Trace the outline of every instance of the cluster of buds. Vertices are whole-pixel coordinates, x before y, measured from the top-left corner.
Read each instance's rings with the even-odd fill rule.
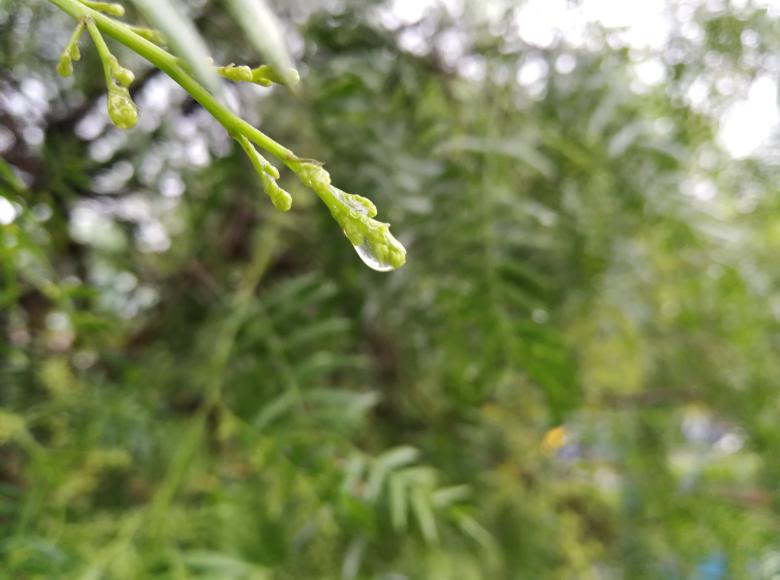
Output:
[[[217,67],[217,73],[224,78],[236,82],[249,82],[267,87],[275,83],[291,86],[297,85],[300,79],[299,74],[296,69],[289,69],[286,76],[281,74],[278,70],[271,66],[267,65],[262,65],[253,69],[245,65],[236,65],[231,63],[229,65]]]
[[[137,109],[130,95],[128,88],[134,80],[134,74],[128,69],[120,65],[113,54],[109,60],[109,72],[112,82],[107,83],[108,95],[107,107],[109,116],[113,124],[119,128],[124,129],[132,128],[136,124],[138,116]]]
[[[360,195],[348,193],[332,185],[329,173],[319,163],[309,160],[298,160],[290,164],[290,168],[295,172],[304,184],[315,192],[329,209],[331,214],[364,263],[373,269],[380,271],[390,271],[405,264],[406,252],[404,246],[390,233],[390,224],[376,220],[377,208],[371,200]],[[244,150],[261,180],[263,189],[277,209],[281,211],[288,211],[292,205],[292,196],[276,183],[280,175],[278,169],[265,159],[256,149],[246,136],[238,134],[233,136]]]
[[[277,182],[280,176],[278,169],[269,162],[261,155],[250,141],[243,135],[236,135],[236,139],[244,150],[249,158],[254,168],[260,177],[263,189],[270,199],[273,205],[279,210],[284,212],[289,211],[292,205],[292,198],[290,194],[279,186]]]
[[[109,50],[94,22],[89,18],[79,21],[68,43],[62,53],[56,69],[61,76],[70,76],[73,72],[73,61],[80,61],[80,52],[78,44],[84,29],[87,29],[96,47],[102,63],[106,79],[107,91],[107,108],[109,117],[114,125],[123,129],[133,128],[137,122],[138,114],[137,109],[130,95],[128,88],[134,80],[134,74],[128,69],[120,65],[117,59]],[[88,7],[113,16],[123,16],[124,8],[118,4],[103,2],[95,2],[83,1]]]
[[[81,57],[80,50],[78,44],[79,40],[84,29],[84,22],[79,22],[74,31],[67,45],[61,54],[57,67],[57,71],[62,77],[67,77],[73,74],[73,61],[79,61]]]
[[[316,193],[329,209],[331,214],[364,263],[373,269],[380,271],[392,270],[402,266],[406,259],[406,248],[390,233],[390,224],[375,220],[377,209],[371,200],[359,195],[347,193],[332,185],[328,172],[320,165],[306,160],[294,165],[293,169],[305,184]]]
[[[384,271],[396,269],[405,263],[406,249],[390,232],[390,225],[376,220],[377,209],[370,199],[343,191],[332,185],[329,173],[316,161],[299,158],[272,140],[256,141],[281,158],[300,179],[320,197],[364,263],[375,270]],[[80,59],[79,40],[86,27],[100,58],[106,79],[108,115],[113,124],[122,129],[135,127],[139,115],[128,88],[134,81],[134,73],[121,65],[110,51],[95,21],[105,17],[87,13],[78,13],[78,23],[60,58],[57,69],[63,77],[73,74],[73,62]],[[263,189],[278,210],[288,212],[292,205],[292,196],[277,184],[280,174],[277,168],[264,158],[241,129],[224,122],[221,116],[231,116],[230,112],[224,111],[218,118],[242,147],[260,178]],[[243,65],[230,64],[216,67],[217,75],[235,82],[248,82],[267,87],[275,83],[286,85],[293,90],[299,81],[298,71],[291,69],[285,71],[266,65],[253,68]],[[83,5],[110,16],[121,17],[125,11],[121,5],[109,2],[89,0],[80,0]],[[165,39],[156,31],[146,28],[123,25],[130,32],[156,44],[163,44]],[[214,100],[207,108],[221,110],[221,105]],[[182,74],[186,74],[187,66],[184,62]]]
[[[121,129],[129,129],[135,126],[137,122],[138,116],[137,108],[131,97],[127,88],[123,86],[115,85],[109,86],[108,93],[107,108],[109,117],[114,125]]]

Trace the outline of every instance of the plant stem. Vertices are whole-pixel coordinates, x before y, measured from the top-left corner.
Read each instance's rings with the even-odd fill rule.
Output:
[[[342,192],[331,185],[330,176],[317,161],[297,157],[294,153],[233,113],[186,71],[175,56],[138,34],[131,26],[104,15],[78,0],[48,0],[81,23],[87,23],[104,65],[109,91],[108,107],[110,116],[115,125],[121,128],[131,128],[137,122],[137,110],[125,87],[133,80],[128,70],[119,88],[111,78],[119,69],[109,52],[101,33],[114,39],[144,58],[180,85],[226,129],[229,135],[240,142],[258,169],[265,190],[275,206],[282,211],[289,211],[292,201],[290,194],[276,185],[276,176],[267,169],[254,147],[248,147],[242,137],[272,154],[294,172],[304,184],[312,189],[328,207],[331,214],[365,263],[375,270],[386,271],[397,268],[405,263],[406,249],[389,231],[389,225],[375,220],[376,209],[370,200]],[[64,62],[62,75],[70,74],[69,62],[60,60]]]
[[[85,26],[83,22],[79,21],[77,25],[72,34],[67,47],[70,52],[74,50],[76,51],[76,56],[81,57],[78,53],[78,43]],[[75,58],[73,54],[69,55],[75,60],[79,58]]]
[[[113,66],[110,52],[102,36],[93,19],[87,19],[86,23],[88,31],[97,51],[103,67],[107,88],[110,91],[114,83],[112,75]]]
[[[300,159],[291,151],[236,115],[219,102],[215,97],[180,66],[176,57],[139,35],[129,26],[88,7],[77,0],[48,0],[53,4],[77,20],[92,20],[99,31],[121,43],[147,60],[170,77],[181,86],[222,125],[231,135],[242,134],[259,146],[272,154],[292,169]]]

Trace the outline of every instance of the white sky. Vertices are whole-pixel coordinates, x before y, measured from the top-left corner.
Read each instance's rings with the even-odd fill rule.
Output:
[[[595,22],[609,28],[621,29],[617,34],[625,45],[638,50],[652,51],[662,49],[666,44],[671,28],[671,22],[667,13],[669,3],[665,0],[582,0],[577,7],[570,7],[568,0],[526,0],[519,9],[516,25],[524,41],[541,46],[551,46],[560,36],[574,46],[587,46],[588,41],[585,32],[587,24]],[[762,76],[754,82],[744,100],[735,104],[721,119],[720,143],[735,157],[748,157],[765,143],[780,122],[777,94],[778,88],[777,81],[769,76]],[[456,14],[462,12],[464,0],[393,0],[388,16],[399,23],[412,23],[421,19],[431,7],[443,5]],[[649,57],[635,66],[638,81],[646,86],[665,81],[663,67],[660,59]],[[705,4],[715,9],[723,8],[723,0],[691,0],[687,2],[676,2],[675,6],[683,6],[691,11],[697,6]],[[518,81],[530,85],[540,73],[543,77],[546,71],[537,71],[532,63],[519,72]],[[753,4],[767,7],[776,16],[780,16],[780,0],[752,0]],[[688,95],[695,107],[699,98],[695,87]],[[490,5],[486,0],[480,0],[477,6],[487,11]],[[749,0],[733,0],[736,6],[748,4]]]

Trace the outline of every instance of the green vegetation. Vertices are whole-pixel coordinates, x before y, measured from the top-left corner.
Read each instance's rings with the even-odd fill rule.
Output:
[[[776,578],[780,573],[780,265],[780,172],[775,139],[749,156],[734,158],[721,145],[723,115],[755,89],[777,79],[780,29],[774,8],[748,1],[669,2],[669,36],[652,45],[632,43],[625,31],[577,21],[580,31],[542,41],[523,33],[523,2],[434,3],[412,22],[396,15],[399,2],[273,2],[283,27],[235,18],[253,2],[191,2],[182,33],[160,26],[151,0],[107,6],[95,1],[4,1],[0,12],[0,578],[424,579],[649,578]],[[406,251],[379,221],[373,202],[330,185],[371,197],[409,252],[405,267],[379,274],[356,260],[343,235],[380,269],[402,265]],[[293,52],[300,83],[278,51],[261,44],[282,32]],[[190,25],[203,37],[183,42]],[[215,66],[201,58],[203,39]]]

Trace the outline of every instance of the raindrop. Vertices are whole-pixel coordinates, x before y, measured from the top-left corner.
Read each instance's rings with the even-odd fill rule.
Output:
[[[338,202],[347,208],[349,217],[337,218],[343,229],[345,235],[351,242],[360,259],[370,268],[376,271],[383,272],[392,271],[403,265],[405,261],[406,251],[404,247],[389,231],[389,224],[383,224],[372,219],[377,215],[377,209],[371,200],[356,194],[350,194],[330,185],[331,191]]]
[[[391,264],[378,258],[373,251],[370,245],[366,241],[362,244],[353,246],[356,252],[363,262],[370,268],[376,271],[382,272],[391,271],[397,268]]]
[[[405,263],[406,251],[404,247],[389,231],[385,224],[382,236],[376,236],[364,237],[361,243],[353,245],[358,255],[366,265],[376,271],[384,272],[394,270],[400,267]]]

